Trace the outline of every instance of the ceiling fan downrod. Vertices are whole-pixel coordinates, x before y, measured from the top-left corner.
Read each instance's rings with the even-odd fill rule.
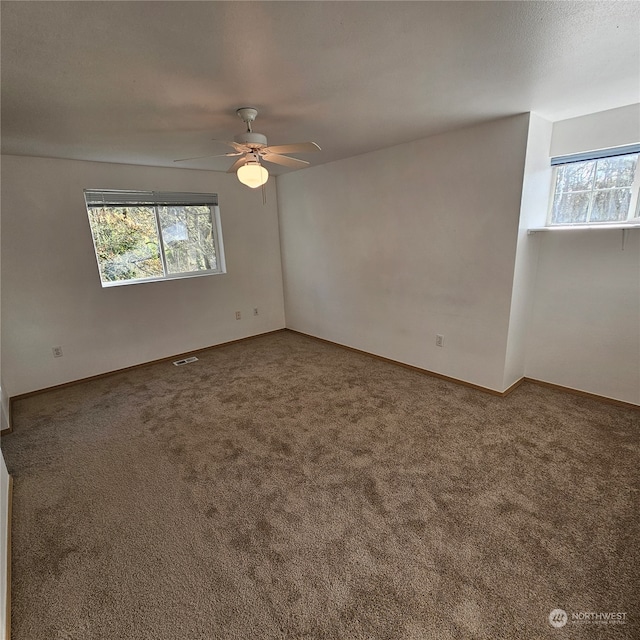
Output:
[[[251,124],[255,119],[258,113],[257,109],[250,107],[236,109],[236,114],[247,124],[247,130],[245,133],[234,136],[235,143],[245,144],[254,149],[262,148],[267,146],[267,138],[262,134],[253,132]]]
[[[236,110],[237,115],[246,123],[247,127],[247,132],[252,134],[252,127],[251,123],[256,119],[258,113],[257,109],[250,107],[244,107]]]

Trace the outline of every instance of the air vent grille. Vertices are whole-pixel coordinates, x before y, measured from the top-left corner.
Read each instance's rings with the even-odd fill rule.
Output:
[[[175,361],[172,363],[176,366],[180,366],[184,365],[198,361],[198,358],[194,356]]]

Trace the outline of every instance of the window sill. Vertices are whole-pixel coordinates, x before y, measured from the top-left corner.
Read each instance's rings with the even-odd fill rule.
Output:
[[[203,270],[195,272],[187,272],[176,274],[172,274],[160,277],[144,278],[128,280],[114,281],[101,281],[102,288],[109,288],[139,284],[177,280],[209,276],[222,275],[226,274],[226,270]]]
[[[640,222],[624,222],[626,223],[598,224],[586,224],[564,225],[557,225],[533,228],[529,228],[526,233],[530,234],[540,232],[572,231],[581,230],[609,230],[613,229],[617,230],[640,229]]]

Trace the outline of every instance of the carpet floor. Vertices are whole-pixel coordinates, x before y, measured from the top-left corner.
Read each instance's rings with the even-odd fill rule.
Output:
[[[198,362],[181,367],[160,363],[19,400],[14,404],[14,430],[1,444],[13,481],[13,640],[360,640],[541,639],[640,638],[640,519],[639,512],[640,412],[526,383],[503,399],[288,332],[281,332],[200,353]],[[565,609],[569,621],[562,629],[551,626],[548,616],[553,609]],[[626,614],[619,625],[587,619],[600,612]]]

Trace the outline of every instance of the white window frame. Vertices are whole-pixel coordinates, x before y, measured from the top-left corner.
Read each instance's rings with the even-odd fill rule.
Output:
[[[225,274],[226,270],[220,213],[217,194],[143,191],[91,189],[85,189],[84,194],[101,286],[105,288],[204,276]],[[146,206],[154,211],[160,258],[164,272],[163,276],[116,281],[104,281],[94,234],[88,209],[107,206],[112,207],[123,207],[128,206]],[[213,230],[213,243],[216,261],[216,268],[212,269],[175,273],[169,273],[158,208],[167,205],[180,206],[209,206]]]
[[[552,229],[558,228],[601,227],[623,226],[640,224],[640,157],[639,157],[634,180],[631,186],[631,196],[627,218],[623,220],[607,221],[591,221],[590,218],[594,200],[593,195],[597,190],[593,188],[582,192],[591,194],[586,222],[568,222],[552,223],[553,206],[555,199],[555,188],[557,180],[557,173],[559,168],[573,163],[590,161],[640,153],[640,144],[626,145],[626,146],[551,158],[551,164],[553,168],[550,194],[547,214],[546,227]]]

